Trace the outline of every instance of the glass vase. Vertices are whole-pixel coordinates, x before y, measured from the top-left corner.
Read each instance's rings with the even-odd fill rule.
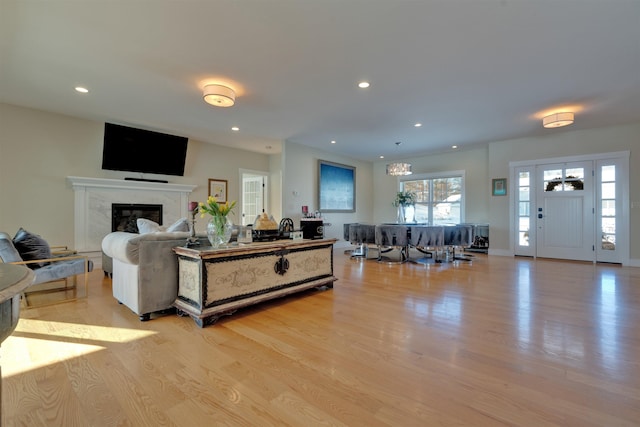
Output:
[[[207,225],[207,236],[210,243],[213,248],[225,247],[230,240],[232,234],[233,222],[226,216],[212,216]]]
[[[401,224],[406,222],[405,217],[405,206],[403,205],[398,205],[397,208],[397,223]]]

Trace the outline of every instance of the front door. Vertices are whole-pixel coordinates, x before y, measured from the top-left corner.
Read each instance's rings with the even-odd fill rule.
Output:
[[[595,261],[594,232],[594,215],[593,162],[589,161],[542,165],[537,166],[536,181],[537,192],[535,213],[536,229],[536,256],[541,257],[576,260]]]

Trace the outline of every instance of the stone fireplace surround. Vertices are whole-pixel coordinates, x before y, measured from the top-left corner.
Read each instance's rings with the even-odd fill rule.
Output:
[[[80,252],[101,252],[101,243],[104,236],[111,232],[112,226],[112,218],[111,203],[161,204],[163,208],[163,221],[165,225],[171,224],[180,218],[188,216],[188,207],[189,195],[198,185],[160,183],[152,182],[68,176],[67,180],[74,191],[74,213],[75,249]]]

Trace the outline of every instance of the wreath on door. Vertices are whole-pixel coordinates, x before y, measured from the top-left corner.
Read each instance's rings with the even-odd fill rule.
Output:
[[[560,190],[562,190],[562,184],[570,185],[573,191],[578,190],[583,190],[584,186],[583,182],[580,178],[573,176],[567,176],[564,181],[561,177],[555,178],[552,180],[548,181],[547,186],[546,184],[545,192],[556,191],[556,187],[560,186]]]

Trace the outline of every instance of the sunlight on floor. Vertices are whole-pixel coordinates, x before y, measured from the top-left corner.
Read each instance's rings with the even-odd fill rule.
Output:
[[[92,353],[106,348],[109,343],[125,343],[157,334],[153,331],[108,327],[91,325],[28,319],[21,318],[13,334],[2,343],[1,356],[2,376],[6,377]]]

